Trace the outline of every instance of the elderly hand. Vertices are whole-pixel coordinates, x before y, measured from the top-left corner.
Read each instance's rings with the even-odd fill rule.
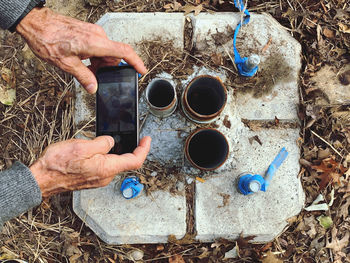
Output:
[[[55,65],[74,76],[91,95],[97,91],[97,82],[94,74],[97,69],[102,66],[109,66],[118,65],[121,59],[123,59],[140,73],[144,75],[147,71],[142,61],[135,52],[129,45],[109,40],[103,29],[97,25],[84,22],[55,13],[47,8],[35,8],[25,16],[21,22],[17,25],[16,30],[23,36],[34,53],[41,58]],[[90,58],[91,65],[88,69],[80,60]]]
[[[101,136],[91,140],[73,139],[53,144],[47,147],[41,156],[30,168],[42,192],[42,197],[48,197],[54,194],[66,191],[100,187],[105,186],[111,182],[115,175],[123,171],[137,169],[141,167],[150,149],[151,137],[145,137],[141,140],[139,145],[133,152],[120,155],[111,154],[107,154],[114,145],[114,141],[112,137],[108,136]]]

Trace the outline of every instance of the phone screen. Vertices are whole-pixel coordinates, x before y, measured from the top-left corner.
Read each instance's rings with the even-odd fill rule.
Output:
[[[96,121],[97,127],[97,135],[109,135],[113,137],[115,141],[115,146],[111,151],[111,153],[123,154],[123,153],[132,152],[137,147],[138,141],[138,125],[137,102],[138,98],[137,89],[137,82],[135,70],[128,68],[116,69],[118,68],[106,68],[110,70],[98,72],[97,77],[98,77],[99,85],[97,95]]]

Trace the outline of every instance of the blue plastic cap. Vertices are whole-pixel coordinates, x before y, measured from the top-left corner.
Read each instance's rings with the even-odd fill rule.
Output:
[[[135,176],[132,176],[125,178],[121,185],[120,190],[122,193],[123,197],[127,199],[131,199],[137,197],[144,187],[144,185],[140,183],[139,179]]]
[[[259,191],[265,191],[265,182],[264,178],[260,175],[244,174],[239,178],[238,185],[238,189],[243,195],[247,195],[252,194]]]

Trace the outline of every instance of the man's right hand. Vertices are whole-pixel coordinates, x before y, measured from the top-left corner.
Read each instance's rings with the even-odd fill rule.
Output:
[[[145,137],[141,140],[139,145],[133,152],[120,155],[111,154],[107,154],[114,145],[114,139],[109,136],[101,136],[91,140],[73,139],[53,144],[47,147],[44,151],[42,155],[30,168],[41,190],[43,197],[48,197],[54,194],[62,192],[89,188],[93,188],[105,186],[110,183],[117,173],[129,170],[136,169],[141,167],[150,149],[151,137]]]
[[[99,67],[104,66],[115,66],[119,64],[121,59],[123,59],[140,73],[144,75],[147,71],[142,61],[130,45],[109,40],[101,26],[81,21],[55,13],[49,9],[45,8],[35,8],[25,16],[21,22],[17,25],[16,29],[25,39],[32,50],[37,56],[71,74],[77,79],[88,92],[92,94],[96,92],[97,88],[97,81],[94,74]],[[88,69],[80,60],[89,58],[92,64]]]

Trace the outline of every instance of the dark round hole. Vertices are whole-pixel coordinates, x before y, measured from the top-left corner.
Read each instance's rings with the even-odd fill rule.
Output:
[[[149,88],[148,96],[148,100],[153,106],[158,107],[165,107],[169,105],[173,100],[175,96],[175,94],[174,90],[172,86],[168,81],[162,80],[157,80],[153,82]]]
[[[209,130],[202,130],[195,134],[191,139],[188,146],[188,153],[191,160],[198,166],[207,169],[214,169],[221,165],[225,160],[227,156],[228,152],[228,146],[227,142],[225,138],[222,134],[215,130],[207,129]]]
[[[223,106],[226,100],[226,96],[224,88],[218,80],[214,78],[202,77],[194,81],[188,89],[187,94],[187,99],[188,103],[192,110],[199,114],[204,115],[211,115],[217,113]]]

